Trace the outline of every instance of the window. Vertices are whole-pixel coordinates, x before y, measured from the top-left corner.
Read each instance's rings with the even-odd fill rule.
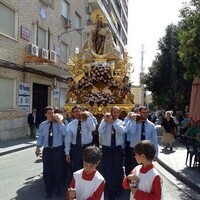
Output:
[[[17,25],[16,27],[17,22],[16,17],[16,12],[2,3],[0,1],[0,33],[2,33],[8,36],[13,38],[17,38],[17,31],[16,29]]]
[[[69,3],[68,3],[64,0],[62,0],[62,11],[61,12],[62,16],[64,16],[66,18],[70,16],[70,7]]]
[[[41,48],[45,48],[46,50],[47,46],[46,44],[48,43],[46,42],[47,36],[47,32],[44,30],[40,28],[38,28],[38,47]]]
[[[79,14],[77,13],[75,13],[75,20],[74,24],[75,28],[80,28],[81,26],[81,18]]]
[[[61,61],[67,63],[68,59],[68,47],[65,43],[61,43],[60,48],[60,57]]]
[[[16,98],[15,91],[16,93],[15,87],[16,89],[16,81],[14,79],[0,78],[0,94],[2,94],[4,95],[1,95],[0,102],[0,109],[11,109],[15,107],[15,102]]]
[[[64,106],[62,105],[66,105],[65,104],[67,93],[67,89],[65,88],[60,88],[60,108]]]

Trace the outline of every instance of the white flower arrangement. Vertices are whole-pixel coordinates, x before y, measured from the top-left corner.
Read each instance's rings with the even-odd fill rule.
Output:
[[[90,93],[86,96],[84,100],[86,102],[84,103],[92,104],[96,103],[104,105],[109,104],[114,104],[115,102],[115,97],[112,95],[108,93],[99,92],[97,93]]]

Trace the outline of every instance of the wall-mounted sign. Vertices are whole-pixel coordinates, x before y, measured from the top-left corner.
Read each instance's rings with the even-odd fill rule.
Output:
[[[30,97],[28,96],[19,96],[19,105],[22,106],[26,106],[30,105]]]
[[[30,84],[23,83],[19,83],[19,95],[30,95]]]
[[[59,90],[58,89],[54,89],[53,92],[53,98],[55,99],[59,99]]]
[[[30,30],[22,26],[21,27],[21,38],[25,40],[30,41]]]
[[[45,21],[47,17],[46,13],[46,9],[42,6],[40,6],[40,19],[43,21]]]
[[[24,112],[29,112],[29,106],[20,106],[19,109]]]

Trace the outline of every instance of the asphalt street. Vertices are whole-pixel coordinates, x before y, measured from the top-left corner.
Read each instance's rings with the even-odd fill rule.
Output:
[[[37,158],[34,153],[34,148],[30,148],[25,150],[20,151],[6,155],[0,157],[0,199],[3,200],[43,200],[45,195],[43,182],[42,175],[42,162],[41,157]],[[200,198],[189,188],[172,177],[168,176],[165,170],[157,164],[156,165],[160,172],[163,182],[163,199],[168,200],[196,200]],[[124,192],[121,197],[117,198],[117,200],[128,200],[129,196],[128,192]],[[55,200],[65,199],[65,194],[59,198],[54,196],[52,199]],[[193,197],[189,196],[192,195]]]

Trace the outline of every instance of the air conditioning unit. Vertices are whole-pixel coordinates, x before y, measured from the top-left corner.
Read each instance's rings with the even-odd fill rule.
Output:
[[[27,48],[27,53],[35,56],[38,56],[38,47],[37,46],[33,44],[29,44]]]
[[[71,28],[72,26],[72,20],[69,18],[64,18],[65,22],[65,27],[67,28]]]
[[[92,10],[90,6],[87,6],[86,8],[86,12],[89,14],[93,13],[92,12]]]
[[[48,60],[48,57],[49,51],[43,48],[42,48],[40,49],[39,50],[39,56],[43,58],[44,59]]]
[[[51,50],[50,49],[50,53],[49,58],[51,62],[56,63],[57,56],[55,51]]]

